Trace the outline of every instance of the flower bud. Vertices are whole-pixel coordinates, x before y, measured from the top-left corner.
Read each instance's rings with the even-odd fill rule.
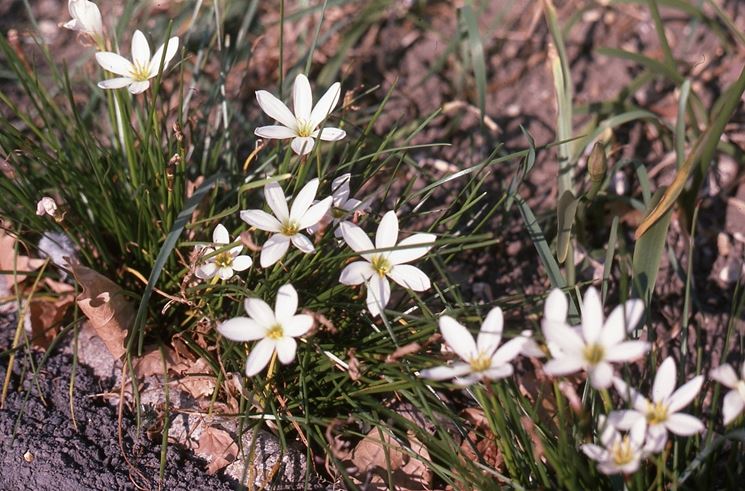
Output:
[[[607,159],[604,147],[601,142],[596,142],[592,150],[588,160],[588,169],[591,181],[596,182],[602,181],[605,177],[607,170]]]

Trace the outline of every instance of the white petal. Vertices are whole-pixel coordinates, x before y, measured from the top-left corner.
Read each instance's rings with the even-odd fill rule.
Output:
[[[313,253],[315,249],[312,242],[303,234],[297,233],[292,236],[291,240],[293,244],[297,248],[304,253],[308,254]]]
[[[297,136],[295,131],[291,129],[284,126],[278,125],[271,125],[259,127],[255,129],[255,134],[260,137],[268,139],[282,139],[293,138]]]
[[[649,343],[641,341],[626,341],[611,347],[606,347],[605,358],[607,361],[614,362],[620,362],[633,361],[643,356],[648,351],[650,346]]]
[[[269,328],[277,323],[274,313],[269,305],[261,299],[249,297],[244,302],[244,306],[246,311],[251,318],[256,321],[256,323],[265,329]]]
[[[690,436],[704,430],[704,425],[699,419],[687,414],[679,413],[674,414],[670,414],[665,422],[666,428],[671,432],[681,436]]]
[[[398,243],[397,248],[388,253],[388,258],[392,265],[396,265],[410,262],[423,256],[434,246],[434,242],[436,238],[434,234],[419,233],[404,239]],[[414,246],[421,244],[418,248]]]
[[[208,262],[198,267],[194,274],[201,279],[209,279],[213,277],[217,272],[217,265],[213,262]]]
[[[483,372],[479,373],[472,373],[464,377],[458,377],[453,380],[455,384],[461,387],[466,387],[471,385],[477,382],[483,378]]]
[[[301,156],[309,154],[312,150],[316,141],[311,137],[295,137],[291,143],[291,147],[296,154]]]
[[[602,447],[592,444],[582,444],[581,447],[582,451],[590,458],[596,461],[604,461],[608,459],[608,451]]]
[[[629,430],[640,421],[645,421],[645,415],[635,410],[617,410],[610,413],[608,417],[608,423],[621,430]]]
[[[401,265],[396,265],[388,272],[388,276],[398,284],[406,288],[419,292],[428,290],[431,286],[430,280],[425,273],[418,268],[411,265],[403,264]]]
[[[547,342],[555,344],[563,353],[570,354],[580,357],[586,345],[578,333],[573,329],[565,325],[556,323],[544,323],[543,328],[544,336]]]
[[[644,313],[644,302],[638,299],[631,299],[626,301],[623,306],[619,306],[614,309],[606,321],[606,326],[610,323],[615,323],[617,322],[623,325],[626,332],[629,332],[638,326],[638,324]]]
[[[477,338],[477,345],[479,352],[485,353],[491,356],[497,349],[501,340],[503,329],[503,316],[501,308],[497,307],[491,309],[483,323]]]
[[[296,132],[297,128],[296,118],[294,116],[287,106],[269,92],[263,90],[255,91],[257,100],[262,110],[269,116],[283,125]]]
[[[128,77],[119,77],[117,78],[109,79],[98,82],[98,87],[104,89],[116,89],[126,87],[133,83],[132,79]]]
[[[240,217],[243,221],[256,228],[262,230],[276,233],[280,232],[281,226],[280,222],[273,216],[262,210],[242,210],[240,213]]]
[[[110,72],[125,77],[130,77],[133,67],[132,63],[118,54],[111,52],[97,52],[95,55],[97,61],[101,67]]]
[[[738,377],[734,369],[730,364],[724,364],[710,371],[710,377],[718,382],[723,385],[729,388],[735,388],[738,382]]]
[[[251,256],[241,255],[240,256],[236,256],[233,260],[232,268],[236,271],[243,271],[251,267],[253,263]]]
[[[439,327],[443,337],[449,347],[461,358],[466,361],[473,357],[478,352],[476,343],[467,328],[458,322],[453,318],[444,314],[439,320]]]
[[[226,244],[230,243],[230,239],[228,231],[222,224],[218,224],[213,232],[213,243],[220,244]]]
[[[346,137],[346,132],[338,128],[330,127],[324,127],[321,131],[317,133],[316,137],[324,141],[338,141]]]
[[[276,348],[278,357],[281,363],[285,364],[289,364],[294,360],[296,352],[297,344],[294,338],[290,337],[284,337],[276,342]]]
[[[297,194],[294,199],[289,215],[289,217],[293,220],[299,221],[308,210],[315,199],[319,185],[319,179],[317,178],[309,180]],[[308,227],[300,225],[300,228],[306,228]]]
[[[283,327],[285,336],[296,337],[302,336],[308,332],[312,328],[314,320],[312,316],[305,314],[298,314],[300,315],[295,315],[283,322]]]
[[[375,245],[376,249],[389,248],[395,246],[398,239],[399,228],[398,219],[394,211],[390,210],[384,215],[377,229],[375,240]]]
[[[652,400],[655,402],[661,402],[670,396],[675,388],[676,380],[676,370],[675,363],[672,357],[667,357],[658,368],[653,385],[652,394]]]
[[[658,453],[663,450],[668,438],[668,431],[664,424],[657,424],[657,425],[648,426],[646,442],[644,448],[645,451],[651,453]]]
[[[582,319],[582,331],[584,340],[588,344],[592,344],[598,341],[602,332],[603,324],[603,312],[601,300],[597,290],[593,287],[589,287],[586,292],[583,300]]]
[[[251,318],[245,317],[236,317],[221,323],[217,326],[218,332],[224,337],[233,341],[243,342],[256,340],[264,337],[266,330]]]
[[[575,373],[583,368],[583,362],[581,359],[571,356],[564,356],[566,357],[555,358],[547,361],[543,368],[548,375],[559,376]]]
[[[745,407],[745,400],[739,392],[735,390],[731,390],[724,396],[722,409],[724,426],[730,423],[742,412]]]
[[[167,48],[165,54],[165,58],[163,61],[163,70],[165,71],[171,61],[177,53],[179,45],[179,38],[174,36],[169,39],[167,43]],[[151,77],[157,76],[161,63],[161,58],[163,58],[163,51],[166,45],[162,45],[157,49],[150,62],[149,72]]]
[[[528,338],[518,336],[504,343],[494,354],[492,358],[492,367],[503,365],[511,361],[520,354]]]
[[[133,35],[131,45],[131,54],[134,65],[138,67],[149,67],[149,65],[151,58],[150,48],[147,40],[144,34],[140,30],[136,30]]]
[[[632,407],[637,411],[645,414],[649,401],[636,390],[618,377],[614,377],[613,382],[616,390],[623,400],[631,402]]]
[[[677,389],[670,397],[668,401],[668,410],[670,413],[674,413],[690,404],[698,394],[705,378],[701,375],[695,377]]]
[[[299,221],[300,229],[307,228],[320,222],[329,211],[332,204],[332,197],[328,196],[321,201],[311,206],[302,216]]]
[[[310,118],[311,127],[315,129],[325,120],[335,107],[340,96],[340,83],[337,82],[332,85],[316,104],[311,113]]]
[[[365,232],[358,226],[350,222],[345,221],[340,224],[340,228],[343,237],[348,246],[358,253],[365,251],[369,253],[375,249],[375,248],[372,242]]]
[[[346,203],[350,195],[350,187],[351,173],[346,173],[334,178],[331,186],[334,204],[334,206],[341,207]]]
[[[544,308],[544,319],[550,322],[563,324],[566,322],[568,310],[568,300],[566,295],[559,289],[553,289],[546,300]]]
[[[510,376],[514,373],[514,369],[512,365],[508,364],[494,366],[490,368],[483,372],[483,377],[492,380],[496,380],[506,378]]]
[[[293,99],[294,111],[296,119],[309,122],[312,108],[312,91],[307,77],[301,73],[296,76],[293,88]]]
[[[264,193],[267,203],[279,222],[287,220],[290,216],[285,195],[281,187],[277,182],[267,184],[264,188]]]
[[[291,284],[287,284],[280,287],[277,293],[275,304],[275,317],[280,323],[284,323],[292,318],[297,310],[298,306],[298,297],[297,292]]]
[[[371,264],[365,261],[356,261],[348,265],[342,270],[339,281],[343,284],[348,285],[358,285],[369,280],[376,272],[371,266]]]
[[[623,306],[617,306],[611,313],[607,320],[606,320],[600,335],[600,343],[606,347],[611,347],[623,341],[626,335],[626,331],[623,314],[624,309]]]
[[[128,89],[130,93],[134,95],[142,93],[150,87],[150,82],[146,80],[147,81],[136,81],[129,85]]]
[[[470,364],[464,363],[456,363],[451,366],[440,366],[427,369],[421,371],[420,374],[421,377],[433,380],[441,380],[450,379],[468,374],[471,370]]]
[[[234,274],[233,269],[230,267],[222,267],[218,269],[218,275],[222,280],[226,281],[230,279]]]
[[[606,362],[601,362],[590,369],[590,375],[591,385],[596,389],[606,389],[612,385],[613,374],[613,370],[610,364]]]
[[[260,264],[262,268],[266,268],[274,264],[282,258],[287,253],[290,243],[290,238],[281,234],[273,235],[263,244],[260,257]]]
[[[368,309],[373,317],[380,315],[380,314],[387,304],[390,298],[390,286],[387,280],[377,275],[374,275],[367,284],[367,291],[366,304]]]
[[[65,24],[64,27],[71,29],[98,35],[102,35],[103,31],[102,20],[100,12],[96,4],[87,0],[70,0],[68,3],[68,9],[73,20]]]
[[[264,338],[255,345],[248,356],[246,364],[245,372],[248,377],[255,375],[265,368],[270,360],[275,348],[275,342],[267,338]]]

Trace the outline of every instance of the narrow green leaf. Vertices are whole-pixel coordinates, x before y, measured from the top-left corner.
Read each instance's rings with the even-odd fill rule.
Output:
[[[562,273],[559,265],[553,255],[547,242],[544,234],[537,220],[530,207],[524,199],[518,195],[515,199],[527,229],[530,238],[538,253],[542,263],[554,288],[562,288],[566,287],[566,281]]]
[[[480,112],[482,122],[485,115],[486,73],[486,68],[483,45],[478,27],[477,18],[473,10],[471,1],[468,1],[466,5],[461,10],[462,18],[467,31],[469,47],[478,96],[478,105]]]
[[[634,249],[632,264],[633,284],[633,291],[632,296],[643,299],[646,305],[649,305],[654,288],[662,254],[666,242],[667,232],[673,209],[669,209],[657,222],[653,224],[647,233],[637,240]],[[660,189],[652,199],[652,204],[656,203],[663,197],[664,189]]]
[[[557,256],[560,264],[566,261],[572,234],[571,233],[575,220],[578,205],[579,201],[570,190],[566,190],[561,196],[558,203],[557,212],[558,229],[557,232]]]

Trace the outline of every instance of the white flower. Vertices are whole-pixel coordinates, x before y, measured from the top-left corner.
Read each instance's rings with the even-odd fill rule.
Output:
[[[249,298],[245,300],[245,309],[250,317],[237,317],[221,323],[217,328],[219,333],[230,340],[242,342],[260,340],[252,349],[246,361],[246,375],[250,377],[258,373],[266,366],[275,350],[280,361],[284,364],[288,364],[294,360],[297,344],[294,338],[306,334],[311,328],[313,324],[313,317],[305,314],[294,315],[298,308],[298,299],[297,292],[291,284],[285,284],[278,290],[274,312],[264,300],[256,298]]]
[[[435,238],[433,234],[421,233],[408,237],[397,244],[399,232],[398,219],[394,211],[389,211],[383,216],[376,233],[375,246],[361,228],[349,222],[342,222],[340,226],[344,240],[353,250],[361,255],[365,261],[356,261],[346,266],[342,272],[339,281],[346,285],[357,285],[365,283],[367,288],[367,307],[372,316],[378,316],[389,301],[391,289],[387,277],[404,287],[416,291],[425,291],[431,287],[430,279],[419,269],[407,263],[423,256],[433,247]],[[395,250],[379,251],[379,249],[391,249],[395,247]]]
[[[161,62],[162,60],[164,70],[177,53],[179,42],[179,37],[171,37],[168,41],[164,59],[163,51],[166,45],[161,45],[151,58],[150,53],[150,48],[147,40],[141,31],[136,30],[132,38],[131,49],[132,62],[114,52],[96,52],[96,60],[105,70],[121,76],[99,82],[98,86],[103,89],[114,89],[128,87],[129,93],[138,94],[148,89],[150,85],[150,79],[158,75]]]
[[[621,436],[617,428],[607,423],[601,417],[600,426],[604,428],[600,436],[601,446],[593,444],[585,444],[581,446],[583,452],[590,458],[598,463],[598,469],[603,473],[609,475],[621,473],[626,474],[634,473],[639,467],[641,460],[645,455],[643,448],[644,444],[645,431],[643,420],[633,425],[627,435]]]
[[[46,214],[50,216],[55,217],[58,208],[56,203],[54,199],[50,197],[45,196],[40,199],[37,203],[36,215],[41,216]]]
[[[726,426],[731,422],[742,412],[745,407],[745,361],[741,367],[739,379],[732,366],[728,364],[724,364],[710,371],[710,376],[719,383],[731,389],[725,396],[723,402],[723,422]]]
[[[68,0],[68,9],[72,19],[63,25],[65,28],[89,35],[98,44],[102,44],[104,35],[101,14],[96,4],[87,0]]]
[[[299,192],[295,198],[289,211],[285,196],[280,186],[276,182],[265,185],[264,192],[267,203],[274,214],[273,216],[266,212],[254,209],[240,211],[241,219],[258,229],[274,233],[262,246],[260,261],[261,267],[266,268],[274,264],[282,258],[288,250],[290,242],[304,253],[313,253],[315,249],[311,241],[300,231],[318,223],[326,213],[332,204],[332,200],[330,196],[315,204],[313,203],[320,181],[316,178],[308,182]]]
[[[439,326],[446,343],[463,361],[452,365],[426,369],[421,372],[422,377],[437,380],[454,378],[455,383],[462,386],[470,385],[482,379],[496,380],[510,376],[513,372],[513,367],[509,362],[521,353],[528,339],[522,336],[516,337],[499,347],[503,329],[503,316],[500,308],[496,307],[490,311],[483,323],[475,341],[467,329],[450,316],[440,316]]]
[[[671,356],[663,361],[656,374],[652,390],[652,402],[645,398],[619,378],[614,378],[614,384],[621,397],[630,402],[633,409],[614,411],[609,417],[614,425],[622,429],[629,428],[641,420],[645,423],[647,434],[647,450],[654,453],[662,451],[667,440],[668,431],[681,436],[688,436],[698,433],[704,429],[703,423],[697,417],[678,412],[691,402],[700,391],[704,378],[700,375],[695,377],[674,392],[676,381],[676,366]]]
[[[356,212],[363,213],[369,208],[369,200],[362,201],[351,197],[350,184],[351,174],[346,173],[332,180],[332,205],[329,211],[318,224],[307,229],[309,233],[313,234],[320,229],[321,225],[333,224],[335,237],[342,238],[341,229],[337,226],[344,220]]]
[[[609,387],[612,383],[613,369],[610,363],[636,360],[649,350],[649,344],[642,341],[624,341],[627,328],[633,328],[639,320],[643,312],[643,303],[637,299],[628,301],[622,306],[616,307],[604,322],[602,304],[596,289],[590,287],[586,292],[583,302],[581,326],[571,327],[566,324],[568,305],[566,296],[559,290],[552,291],[546,302],[544,319],[542,327],[546,341],[553,357],[544,367],[546,373],[553,376],[565,375],[582,370],[586,371],[589,375],[592,386],[597,389]]]
[[[231,278],[235,271],[243,271],[249,268],[252,264],[252,258],[246,255],[239,255],[243,249],[243,245],[238,245],[228,250],[218,253],[207,258],[204,264],[200,265],[194,274],[199,278],[204,279],[209,279],[217,274],[222,280],[227,280]],[[213,243],[217,245],[226,245],[231,243],[228,231],[222,224],[218,224],[213,232]],[[217,249],[210,247],[204,247],[200,250],[205,257],[213,253]]]
[[[294,82],[293,95],[294,115],[287,106],[269,92],[262,90],[256,91],[257,101],[264,112],[282,125],[261,126],[255,130],[255,134],[263,138],[276,139],[285,139],[292,138],[291,146],[294,152],[299,155],[306,155],[313,149],[316,137],[326,141],[337,141],[342,139],[346,136],[346,132],[338,128],[326,127],[319,131],[318,127],[334,109],[340,96],[340,83],[336,82],[331,86],[313,108],[311,87],[307,78],[304,74],[298,74]]]

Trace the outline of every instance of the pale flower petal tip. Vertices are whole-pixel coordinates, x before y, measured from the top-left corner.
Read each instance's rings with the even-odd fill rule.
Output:
[[[102,41],[104,35],[102,17],[98,6],[93,2],[86,0],[68,0],[68,9],[72,19],[62,25],[64,27],[91,36],[99,45]]]

